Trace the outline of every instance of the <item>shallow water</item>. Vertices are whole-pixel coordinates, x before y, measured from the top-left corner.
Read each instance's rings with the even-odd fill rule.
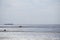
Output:
[[[60,33],[49,33],[37,32],[0,32],[0,40],[60,40]]]

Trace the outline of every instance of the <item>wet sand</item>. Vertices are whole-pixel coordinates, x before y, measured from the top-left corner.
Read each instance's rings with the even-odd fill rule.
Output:
[[[0,40],[60,40],[60,33],[49,33],[37,32],[0,32]]]

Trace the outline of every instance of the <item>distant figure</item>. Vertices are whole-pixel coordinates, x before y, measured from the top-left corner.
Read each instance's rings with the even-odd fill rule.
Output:
[[[21,28],[23,26],[18,26]]]
[[[6,31],[6,29],[3,30]]]

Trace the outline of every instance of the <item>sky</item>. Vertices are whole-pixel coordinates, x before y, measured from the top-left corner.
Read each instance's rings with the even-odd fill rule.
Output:
[[[59,12],[60,8],[60,0],[0,0],[0,24],[5,24],[9,23],[18,24],[60,24],[60,10]]]

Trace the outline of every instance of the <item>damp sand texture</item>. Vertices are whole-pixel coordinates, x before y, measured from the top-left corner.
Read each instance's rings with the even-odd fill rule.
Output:
[[[0,32],[0,40],[60,40],[60,33],[49,33],[37,32]]]

